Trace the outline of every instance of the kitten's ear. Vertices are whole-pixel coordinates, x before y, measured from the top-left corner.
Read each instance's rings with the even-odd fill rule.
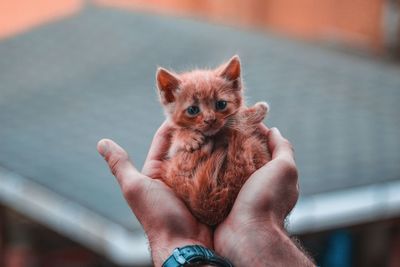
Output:
[[[175,97],[174,94],[177,90],[179,86],[180,82],[179,78],[165,69],[163,68],[158,68],[156,76],[157,84],[157,86],[159,90],[162,103],[167,104],[175,101]]]
[[[240,60],[238,55],[235,55],[230,59],[228,63],[224,65],[221,72],[220,71],[220,76],[221,76],[230,81],[234,81],[239,79],[240,77],[241,71]]]

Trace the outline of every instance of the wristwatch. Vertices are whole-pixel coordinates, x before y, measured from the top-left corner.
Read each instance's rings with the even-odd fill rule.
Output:
[[[172,255],[163,263],[162,267],[172,267],[195,266],[201,266],[201,264],[206,264],[214,266],[227,267],[233,267],[233,265],[226,259],[218,255],[212,250],[199,245],[190,245],[174,249]]]

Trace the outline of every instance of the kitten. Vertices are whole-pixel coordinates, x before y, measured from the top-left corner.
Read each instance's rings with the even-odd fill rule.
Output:
[[[241,187],[252,173],[271,159],[265,140],[258,131],[258,124],[263,120],[267,113],[268,107],[266,103],[260,102],[249,108],[244,105],[243,88],[240,74],[241,70],[239,56],[234,56],[229,62],[214,70],[199,70],[178,74],[159,68],[156,75],[160,98],[167,117],[175,126],[169,151],[163,163],[163,176],[159,178],[172,188],[178,196],[182,198],[195,217],[204,223],[211,225],[219,224],[228,214]]]

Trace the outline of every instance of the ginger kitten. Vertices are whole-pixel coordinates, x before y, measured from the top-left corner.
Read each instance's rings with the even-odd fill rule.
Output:
[[[178,74],[159,68],[156,77],[161,101],[168,119],[175,125],[169,151],[163,163],[163,177],[158,177],[174,190],[177,195],[183,200],[191,211],[201,222],[211,225],[219,224],[228,214],[241,187],[252,173],[271,159],[265,140],[258,131],[257,125],[263,120],[267,113],[268,107],[266,103],[260,102],[249,108],[244,105],[240,60],[238,56],[234,56],[229,62],[213,70],[199,70]]]

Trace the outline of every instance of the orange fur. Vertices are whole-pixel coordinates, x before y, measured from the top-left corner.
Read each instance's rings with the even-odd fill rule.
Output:
[[[171,73],[164,69],[159,69],[157,73],[157,83],[160,94],[161,101],[170,120],[175,125],[169,153],[163,163],[163,181],[174,190],[177,195],[182,198],[193,214],[201,221],[210,225],[218,224],[227,216],[242,186],[251,174],[271,159],[267,146],[265,138],[260,135],[257,126],[267,114],[268,106],[264,103],[259,103],[249,108],[244,105],[243,100],[239,58],[235,56],[229,62],[214,70],[197,70],[181,74]],[[187,109],[192,106],[198,107],[198,113],[193,115]],[[218,101],[224,108],[218,107]],[[226,102],[226,107],[219,102]]]

